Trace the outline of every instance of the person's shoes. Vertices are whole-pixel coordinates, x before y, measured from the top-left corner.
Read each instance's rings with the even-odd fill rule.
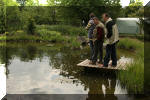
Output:
[[[98,61],[99,64],[103,64],[103,61]]]
[[[98,64],[99,67],[103,67],[103,64]]]
[[[92,65],[96,65],[96,62],[90,61],[89,64]]]
[[[92,65],[96,65],[96,62],[92,62]]]
[[[91,61],[90,59],[89,64],[92,64],[92,60]]]
[[[109,66],[107,65],[108,66],[105,65],[102,66],[107,68]]]
[[[112,67],[116,67],[118,65],[111,65]]]

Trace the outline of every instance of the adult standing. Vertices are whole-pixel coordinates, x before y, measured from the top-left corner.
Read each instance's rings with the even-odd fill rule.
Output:
[[[90,16],[89,14],[90,19],[86,27],[86,28],[88,31],[88,35],[90,47],[91,51],[90,60],[92,60],[93,52],[94,54],[94,50],[93,39],[92,41],[93,37],[93,30],[94,30],[96,25],[94,24],[94,20],[92,19],[96,16],[95,15],[94,13],[90,13]]]
[[[103,66],[106,67],[108,67],[108,64],[111,58],[112,61],[112,67],[118,66],[117,65],[117,58],[116,49],[116,45],[119,40],[119,36],[118,29],[116,24],[111,18],[109,15],[110,14],[104,13],[102,16],[103,20],[104,20],[107,31],[106,36],[106,44],[107,42],[106,47],[106,54],[104,58],[104,62]]]
[[[93,33],[93,37],[94,49],[94,53],[92,59],[92,64],[95,65],[96,65],[98,54],[99,56],[99,63],[101,64],[103,61],[103,47],[104,37],[105,31],[105,27],[101,21],[98,21],[100,20],[96,17],[93,18],[93,19],[96,26]]]

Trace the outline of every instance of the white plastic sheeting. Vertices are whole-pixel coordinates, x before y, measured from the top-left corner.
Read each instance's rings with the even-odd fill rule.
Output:
[[[118,27],[119,33],[123,33],[136,34],[140,33],[140,28],[138,24],[136,24],[140,21],[139,20],[138,18],[117,18],[116,23]]]
[[[150,0],[146,5],[146,6],[150,6]]]

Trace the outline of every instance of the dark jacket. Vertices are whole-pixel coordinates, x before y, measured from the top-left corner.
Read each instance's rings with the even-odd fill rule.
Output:
[[[106,37],[106,44],[113,44],[118,42],[119,40],[119,34],[117,26],[114,21],[110,18],[106,21],[105,25],[107,30]]]
[[[107,30],[108,34],[107,32],[107,38],[110,38],[112,36],[113,32],[112,30],[113,26],[114,24],[115,26],[115,22],[111,20],[112,21],[109,21],[106,25]]]

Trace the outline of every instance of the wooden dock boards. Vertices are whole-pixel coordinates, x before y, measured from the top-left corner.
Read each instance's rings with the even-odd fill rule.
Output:
[[[112,69],[112,70],[126,70],[127,69],[127,64],[129,64],[129,62],[125,62],[126,61],[120,60],[117,62],[117,66],[116,67],[112,67],[110,66],[110,63],[108,67],[100,67],[100,65],[99,64],[96,64],[96,65],[91,65],[91,64],[89,64],[90,60],[88,60],[88,59],[84,60],[84,61],[78,64],[77,64],[77,66],[81,66],[81,67],[88,67],[88,68]],[[111,63],[111,62],[110,62]]]

